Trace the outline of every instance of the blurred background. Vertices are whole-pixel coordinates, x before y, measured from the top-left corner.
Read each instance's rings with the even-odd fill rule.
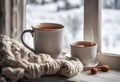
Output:
[[[84,21],[84,0],[27,0],[26,19],[26,29],[31,29],[31,25],[33,25],[44,22],[51,22],[63,24],[65,27],[64,48],[68,48],[70,43],[74,41],[83,40],[83,27]],[[120,0],[103,0],[101,1],[102,11],[102,19],[101,23],[102,23],[101,27],[102,37],[102,52],[114,53],[119,54],[120,52],[120,16]],[[26,41],[27,41],[29,45],[33,46],[32,44],[33,42],[30,34],[25,35],[27,36]],[[30,40],[31,38],[31,41],[28,40]]]

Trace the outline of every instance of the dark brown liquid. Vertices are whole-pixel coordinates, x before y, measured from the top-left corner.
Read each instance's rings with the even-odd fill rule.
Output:
[[[35,29],[42,30],[52,30],[59,29],[61,28],[53,25],[43,25],[45,26],[40,26]]]
[[[76,42],[78,43],[74,43],[73,45],[79,47],[88,47],[96,45],[94,44],[96,43],[88,42]]]

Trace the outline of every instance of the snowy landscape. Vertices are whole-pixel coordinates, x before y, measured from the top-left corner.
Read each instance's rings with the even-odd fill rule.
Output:
[[[31,29],[31,25],[33,25],[44,22],[51,22],[63,24],[65,27],[64,47],[68,47],[70,43],[74,41],[83,40],[83,21],[84,9],[83,0],[68,0],[70,2],[65,2],[66,0],[54,0],[56,2],[49,2],[53,0],[47,0],[46,0],[46,4],[42,2],[40,1],[42,0],[37,0],[37,2],[32,3],[30,2],[34,0],[29,0],[27,6],[26,21],[27,25],[26,29]],[[102,10],[102,50],[103,52],[114,53],[120,54],[120,27],[119,29],[120,23],[120,9],[116,9],[117,8],[113,5],[112,5],[114,0],[107,0],[105,1],[110,1],[105,3],[107,3],[107,5],[103,4],[104,6]],[[31,45],[32,45],[32,41],[29,41],[30,39],[32,40],[32,38],[26,38],[26,41]],[[31,37],[32,36],[27,34],[27,37]],[[120,6],[116,7],[118,8]]]

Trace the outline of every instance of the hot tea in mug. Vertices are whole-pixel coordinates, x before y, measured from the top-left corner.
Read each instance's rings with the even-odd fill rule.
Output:
[[[45,53],[50,55],[54,58],[57,58],[61,52],[62,48],[64,35],[63,36],[64,32],[63,34],[64,27],[63,25],[54,23],[40,23],[40,24],[33,26],[32,25],[32,30],[27,30],[23,31],[23,32],[21,36],[22,43],[29,49],[36,53],[37,54],[41,53]],[[23,36],[26,32],[28,32],[32,34],[33,35],[34,43],[34,49],[30,48],[24,41]]]
[[[91,62],[95,61],[96,56],[97,52],[97,43],[93,42],[83,41],[77,41],[79,42],[75,42],[71,44],[71,55],[75,57],[78,57],[83,64],[85,65],[89,65]]]

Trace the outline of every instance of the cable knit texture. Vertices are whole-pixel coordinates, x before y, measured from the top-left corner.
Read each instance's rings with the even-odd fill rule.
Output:
[[[16,81],[25,77],[29,79],[35,79],[39,78],[43,75],[54,75],[52,74],[61,75],[67,77],[72,77],[74,76],[83,70],[83,66],[81,62],[80,62],[78,58],[72,57],[68,57],[64,59],[53,59],[50,55],[42,53],[36,55],[36,54],[30,51],[20,43],[19,42],[4,35],[0,35],[0,82],[9,82],[5,79],[8,78],[13,82],[18,82]]]

